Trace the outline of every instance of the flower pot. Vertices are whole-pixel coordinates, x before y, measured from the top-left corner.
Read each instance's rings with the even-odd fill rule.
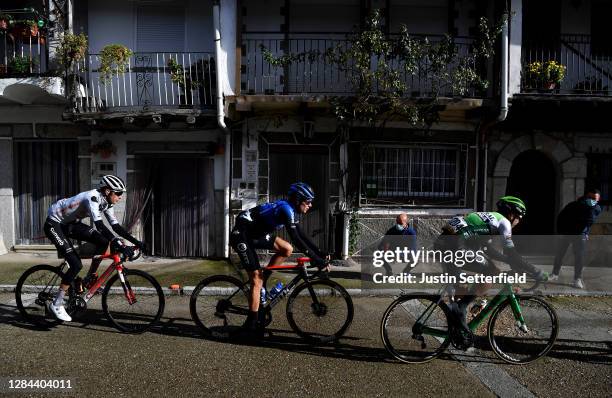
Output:
[[[7,30],[8,28],[8,20],[2,19],[0,19],[0,30]]]
[[[11,32],[15,37],[18,37],[24,40],[28,40],[31,37],[37,37],[39,32],[39,30],[38,26],[34,25],[16,25]]]
[[[545,84],[545,88],[548,90],[554,90],[556,87],[556,83],[554,82],[549,82]]]

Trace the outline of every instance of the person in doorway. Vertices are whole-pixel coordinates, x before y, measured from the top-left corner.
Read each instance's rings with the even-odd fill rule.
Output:
[[[282,264],[293,252],[292,244],[273,234],[276,230],[284,227],[289,235],[292,243],[307,257],[311,258],[311,263],[321,269],[326,267],[329,257],[320,251],[300,227],[299,223],[301,216],[306,214],[311,208],[315,197],[314,192],[308,184],[301,182],[296,182],[289,187],[287,199],[259,205],[251,209],[241,212],[238,216],[230,236],[230,244],[237,253],[243,266],[248,273],[251,286],[249,297],[249,314],[243,326],[249,337],[262,337],[264,332],[263,313],[259,311],[261,290],[263,285],[263,271],[255,249],[264,249],[274,251],[274,255],[270,259],[268,266]]]
[[[569,247],[572,246],[574,257],[574,287],[580,289],[584,289],[584,283],[582,278],[582,274],[586,249],[586,242],[588,241],[591,227],[601,212],[601,208],[598,204],[601,195],[599,190],[593,188],[587,190],[585,195],[572,202],[565,206],[558,216],[557,221],[557,232],[561,235],[557,252],[555,258],[553,271],[548,280],[558,280],[560,273],[563,259]]]
[[[396,217],[396,223],[386,231],[378,250],[394,250],[398,247],[408,247],[411,251],[416,251],[417,244],[416,239],[416,232],[409,224],[408,214],[402,213]],[[383,266],[387,275],[394,275],[391,266],[384,260]]]
[[[111,242],[111,250],[122,253],[129,258],[133,253],[133,249],[123,244],[105,225],[102,219],[103,213],[115,233],[129,241],[142,251],[145,245],[128,233],[119,223],[114,214],[113,206],[119,202],[126,188],[122,179],[113,175],[104,175],[101,180],[99,188],[83,192],[73,197],[61,199],[50,206],[44,226],[45,234],[55,246],[60,256],[64,258],[70,267],[63,277],[57,294],[54,300],[48,304],[49,310],[60,320],[68,322],[72,320],[64,306],[64,298],[69,287],[82,268],[82,263],[72,244],[71,239],[93,243],[96,247],[96,254],[103,254]],[[87,277],[92,278],[100,262],[92,262],[91,266]],[[88,217],[93,221],[94,226],[85,225],[81,220]]]

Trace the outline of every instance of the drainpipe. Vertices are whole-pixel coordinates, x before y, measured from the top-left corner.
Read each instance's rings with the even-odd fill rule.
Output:
[[[223,241],[223,257],[229,258],[230,210],[230,179],[231,151],[230,153],[231,139],[230,132],[225,123],[222,78],[221,80],[222,72],[226,73],[225,69],[221,71],[221,41],[220,18],[220,1],[216,0],[213,4],[213,20],[214,30],[216,78],[217,94],[216,98],[217,104],[217,122],[220,129],[224,131],[225,135],[224,168],[225,172],[224,203],[224,218]]]
[[[484,156],[483,163],[484,171],[483,175],[482,202],[482,206],[481,210],[487,211],[487,189],[488,167],[488,145],[487,136],[491,128],[496,124],[505,120],[508,113],[508,100],[509,96],[508,92],[509,78],[508,74],[509,68],[509,39],[508,26],[509,14],[506,14],[504,23],[502,27],[501,38],[501,67],[500,102],[500,109],[498,115],[493,121],[483,124],[479,131],[480,141]]]

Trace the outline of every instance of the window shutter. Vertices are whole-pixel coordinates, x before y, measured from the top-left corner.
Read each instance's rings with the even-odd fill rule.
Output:
[[[185,45],[185,9],[183,5],[175,4],[170,5],[159,6],[149,5],[139,5],[137,8],[137,36],[136,40],[138,52],[183,52]]]

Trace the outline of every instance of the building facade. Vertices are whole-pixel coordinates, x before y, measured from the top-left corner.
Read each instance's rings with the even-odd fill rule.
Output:
[[[5,29],[4,65],[21,53],[40,60],[24,73],[0,75],[0,149],[4,166],[0,179],[1,234],[6,250],[46,243],[41,230],[46,208],[56,198],[92,188],[101,174],[114,173],[126,179],[130,189],[120,211],[124,223],[151,244],[153,253],[166,256],[227,256],[227,238],[233,215],[258,203],[283,197],[289,184],[300,179],[311,184],[318,195],[313,209],[305,221],[305,229],[322,248],[344,258],[381,236],[400,211],[409,213],[414,227],[425,238],[436,234],[442,221],[453,215],[493,208],[497,198],[506,194],[522,195],[530,209],[522,233],[552,234],[556,215],[564,205],[580,196],[587,185],[602,189],[604,211],[594,231],[609,234],[612,217],[609,208],[612,158],[612,132],[604,120],[609,103],[610,43],[603,30],[607,1],[543,1],[361,0],[311,1],[301,0],[143,1],[92,1],[50,5],[31,0],[44,23],[37,36],[15,38]],[[329,97],[352,95],[347,75],[320,60],[304,58],[285,66],[273,66],[265,56],[266,50],[277,57],[292,53],[321,52],[347,42],[347,34],[363,26],[370,11],[380,9],[385,33],[392,36],[405,24],[412,35],[435,41],[449,33],[459,53],[470,53],[480,16],[494,20],[509,10],[508,32],[496,46],[496,58],[480,69],[491,83],[486,91],[464,93],[443,92],[440,121],[427,128],[397,120],[378,127],[340,125],[330,111]],[[87,33],[89,41],[87,56],[53,77],[53,61],[60,36],[67,31]],[[117,42],[132,50],[124,70],[104,68],[104,47]],[[551,86],[527,71],[552,60],[564,67],[564,77]],[[411,97],[424,98],[432,91],[426,79],[408,75]]]

